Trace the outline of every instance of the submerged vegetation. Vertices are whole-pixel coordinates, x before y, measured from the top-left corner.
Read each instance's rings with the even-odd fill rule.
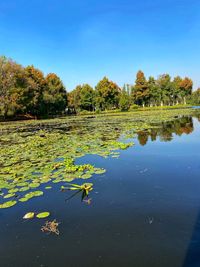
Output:
[[[134,145],[133,138],[137,134],[143,144],[149,136],[154,136],[161,134],[159,128],[159,124],[173,121],[169,134],[173,132],[180,134],[190,132],[192,128],[191,121],[187,119],[187,115],[198,115],[197,111],[190,109],[182,110],[150,111],[104,115],[100,115],[89,117],[85,116],[64,118],[39,121],[23,121],[12,123],[1,123],[0,142],[1,147],[0,154],[0,188],[1,192],[0,197],[0,208],[6,208],[14,206],[18,203],[22,203],[37,197],[42,197],[46,190],[50,190],[54,183],[60,183],[64,188],[71,182],[76,179],[88,179],[95,175],[102,175],[106,170],[101,166],[94,166],[88,163],[78,164],[78,158],[82,158],[88,154],[96,155],[107,158],[108,157],[118,158],[122,149],[126,149]],[[83,187],[73,185],[74,189],[83,191],[87,197],[88,191]],[[183,123],[178,124],[178,119],[183,116]]]

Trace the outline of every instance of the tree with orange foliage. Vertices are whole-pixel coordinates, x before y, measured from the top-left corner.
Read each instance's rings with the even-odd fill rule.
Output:
[[[185,77],[180,84],[181,95],[183,100],[183,104],[186,104],[186,98],[190,95],[191,95],[192,92],[193,82],[190,78],[186,77]]]
[[[148,82],[147,82],[144,74],[141,70],[137,72],[136,78],[135,85],[132,91],[132,97],[134,100],[135,104],[144,106],[147,105],[150,96],[149,95],[149,91]]]

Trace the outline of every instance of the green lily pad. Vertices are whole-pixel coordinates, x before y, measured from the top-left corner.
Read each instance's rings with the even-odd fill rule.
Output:
[[[58,179],[51,181],[54,183],[58,183],[62,182],[62,179]]]
[[[9,208],[13,206],[18,202],[16,201],[10,201],[6,202],[2,204],[0,204],[0,208],[3,208],[1,209],[5,208]]]
[[[83,179],[88,179],[94,174],[98,175],[104,173],[105,169],[101,168],[97,168],[90,164],[77,164],[76,159],[87,154],[96,155],[107,158],[109,157],[118,157],[120,154],[120,150],[127,149],[135,144],[131,142],[127,143],[127,139],[132,138],[135,133],[139,139],[138,131],[144,131],[140,136],[140,142],[144,143],[152,135],[150,130],[159,128],[155,125],[172,122],[171,129],[172,133],[184,133],[183,128],[186,129],[183,125],[188,125],[188,118],[184,115],[189,115],[193,114],[192,109],[185,110],[161,111],[146,111],[123,114],[96,116],[92,120],[85,117],[78,116],[74,119],[73,117],[61,118],[55,118],[54,120],[36,121],[23,121],[12,123],[1,124],[1,139],[2,145],[0,151],[0,163],[1,167],[0,178],[0,190],[3,189],[0,193],[0,197],[5,201],[3,197],[11,197],[14,193],[19,192],[21,202],[26,201],[35,196],[28,192],[32,189],[38,187],[42,184],[50,182],[71,182],[78,178]],[[177,121],[180,126],[179,132],[177,123],[173,123]],[[49,184],[46,184],[46,189],[50,189]],[[180,119],[181,115],[185,116]],[[176,119],[177,115],[180,118]],[[44,130],[37,130],[40,128]]]
[[[30,183],[29,186],[31,188],[36,188],[40,186],[40,183]]]
[[[49,189],[53,188],[50,186],[46,186],[45,189],[49,190]]]
[[[18,183],[17,186],[20,187],[24,187],[28,185],[28,183],[26,182],[20,182],[22,183]]]
[[[25,202],[34,197],[38,197],[43,195],[43,192],[41,191],[35,191],[33,192],[27,193],[25,196],[19,199],[20,202]]]
[[[11,189],[7,192],[10,194],[12,194],[18,192],[20,190],[18,188],[15,188]]]
[[[83,179],[88,179],[92,177],[92,175],[90,174],[86,174],[88,173],[84,174],[80,177]]]
[[[21,187],[19,190],[19,192],[29,191],[27,190],[31,189],[27,186],[25,187]]]
[[[51,214],[48,212],[43,212],[38,214],[37,213],[36,217],[42,219],[40,218],[45,218],[49,216]]]
[[[96,169],[95,172],[95,174],[102,174],[106,172],[106,170],[104,169]]]
[[[7,194],[6,196],[5,194],[3,198],[5,199],[10,198],[15,196],[15,193],[11,194]]]

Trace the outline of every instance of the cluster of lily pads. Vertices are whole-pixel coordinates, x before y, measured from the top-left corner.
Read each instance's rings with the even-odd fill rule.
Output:
[[[102,168],[88,164],[77,165],[76,159],[89,154],[98,155],[106,158],[109,157],[118,158],[120,154],[120,150],[126,149],[134,145],[133,141],[129,142],[126,139],[132,139],[137,131],[143,130],[147,130],[157,126],[157,124],[166,121],[174,120],[182,115],[190,115],[193,111],[189,109],[184,110],[177,110],[146,112],[139,112],[109,115],[102,115],[86,117],[72,117],[57,119],[38,121],[31,121],[8,123],[0,123],[0,208],[7,208],[29,200],[35,197],[41,197],[44,193],[39,186],[46,183],[45,190],[51,189],[54,183],[62,183],[71,182],[76,179],[89,179],[95,174],[103,174],[106,170]]]
[[[49,212],[45,212],[37,213],[37,214],[34,212],[30,212],[26,213],[23,217],[23,219],[27,220],[32,219],[35,217],[39,219],[47,218],[50,214]]]

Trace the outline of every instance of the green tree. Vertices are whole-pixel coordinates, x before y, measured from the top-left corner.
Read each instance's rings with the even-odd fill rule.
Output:
[[[73,113],[78,113],[82,110],[86,110],[90,111],[94,110],[94,101],[95,93],[93,89],[90,85],[86,84],[82,84],[84,85],[79,85],[72,91],[68,94],[68,99],[70,112]]]
[[[25,68],[10,59],[8,59],[5,57],[0,57],[0,114],[6,118],[8,116],[22,115],[25,116],[31,115],[38,116],[48,114],[57,114],[64,110],[66,106],[67,102],[66,92],[62,82],[58,76],[54,74],[47,75],[46,79],[41,71],[37,69],[33,66],[29,66]]]
[[[95,100],[97,109],[103,110],[108,109],[118,108],[119,102],[119,97],[121,90],[118,86],[118,85],[111,81],[109,81],[107,77],[104,77],[97,85],[95,89],[96,89],[96,98]]]
[[[93,88],[89,85],[87,84],[83,84],[80,91],[80,106],[81,110],[85,110],[92,111],[94,110],[94,94],[95,96]]]
[[[80,110],[80,92],[82,88],[81,85],[77,85],[75,89],[68,93],[68,104],[69,112],[72,113],[73,113],[77,114]]]
[[[190,95],[189,103],[193,105],[200,105],[200,89],[199,87],[196,91],[192,92],[191,97]]]
[[[162,74],[164,75],[160,75],[157,81],[157,83],[160,89],[161,96],[161,100],[160,104],[161,106],[165,105],[169,105],[171,104],[172,96],[173,93],[171,92],[173,91],[172,89],[171,76],[170,78],[169,74]]]
[[[149,95],[149,106],[155,106],[160,105],[161,99],[161,90],[156,81],[154,78],[155,77],[150,76],[148,81]]]
[[[62,82],[59,77],[55,74],[53,73],[51,73],[46,76],[46,85],[44,88],[42,101],[43,108],[42,106],[43,112],[43,113],[48,114],[59,114],[66,110],[67,102],[67,95],[66,90]]]
[[[120,95],[119,102],[119,106],[122,112],[123,111],[128,111],[130,107],[130,97],[126,91],[127,90],[123,90],[121,94]]]

